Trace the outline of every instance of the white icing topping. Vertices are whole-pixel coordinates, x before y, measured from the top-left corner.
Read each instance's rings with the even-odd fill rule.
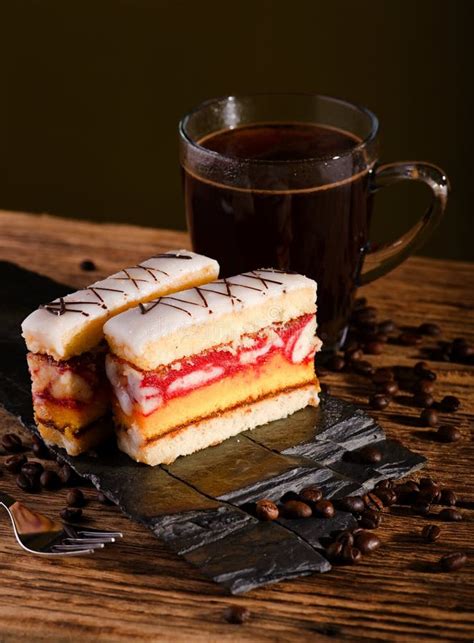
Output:
[[[63,359],[68,350],[67,345],[90,325],[100,326],[94,330],[96,343],[102,338],[101,327],[106,320],[125,308],[180,287],[183,280],[208,269],[210,279],[217,277],[219,265],[213,260],[186,250],[179,250],[155,256],[135,266],[123,270],[93,284],[87,288],[53,301],[30,314],[23,322],[22,329],[29,350],[33,352],[46,352],[58,359]],[[80,352],[87,350],[93,346],[85,346]]]
[[[254,271],[180,292],[167,297],[163,297],[118,315],[105,324],[104,331],[106,338],[115,346],[120,346],[121,355],[129,359],[134,355],[144,354],[156,342],[179,331],[186,335],[186,329],[201,324],[208,324],[213,337],[209,339],[209,345],[218,345],[229,339],[220,337],[216,329],[211,326],[214,321],[230,313],[238,313],[250,308],[265,304],[264,317],[259,317],[254,332],[284,318],[285,294],[302,289],[310,290],[311,294],[308,298],[310,308],[309,312],[315,312],[316,292],[316,283],[301,275],[285,273],[269,269]]]

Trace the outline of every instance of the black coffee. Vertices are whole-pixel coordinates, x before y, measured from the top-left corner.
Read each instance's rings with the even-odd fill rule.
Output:
[[[336,340],[346,323],[351,306],[363,251],[367,243],[370,214],[369,173],[364,170],[345,180],[329,176],[322,187],[299,189],[294,183],[286,186],[279,183],[276,190],[253,190],[237,189],[200,178],[184,169],[187,217],[194,249],[219,260],[222,277],[261,267],[271,267],[294,270],[318,281],[318,319],[321,339]],[[292,161],[335,156],[354,149],[360,141],[348,132],[319,125],[283,123],[246,126],[213,134],[199,141],[200,145],[224,155],[242,159],[259,159],[265,161]]]

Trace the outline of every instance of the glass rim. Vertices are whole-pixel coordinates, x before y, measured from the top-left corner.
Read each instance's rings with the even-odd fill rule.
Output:
[[[206,100],[202,102],[184,116],[179,122],[178,130],[180,135],[189,145],[203,153],[217,159],[231,160],[252,165],[275,165],[280,166],[288,163],[297,164],[326,161],[336,161],[350,156],[368,147],[375,139],[379,131],[379,121],[375,113],[363,106],[337,97],[322,94],[307,92],[259,92],[246,94],[224,95]],[[204,108],[229,101],[231,99],[239,100],[265,97],[284,97],[289,98],[294,97],[319,99],[338,104],[345,107],[357,110],[368,118],[370,125],[369,134],[352,148],[335,155],[325,155],[291,160],[275,159],[271,160],[233,157],[202,146],[185,131],[190,119]],[[221,131],[231,130],[236,128],[229,127]]]

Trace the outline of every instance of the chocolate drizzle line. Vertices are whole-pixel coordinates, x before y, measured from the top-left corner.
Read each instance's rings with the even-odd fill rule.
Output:
[[[66,302],[63,297],[48,303],[40,305],[39,308],[47,311],[55,316],[61,316],[67,312],[78,313],[88,318],[89,314],[88,312],[70,307],[76,305],[94,305],[99,306],[103,309],[108,310],[107,304],[98,291],[125,294],[125,290],[98,286],[89,286],[83,290],[89,290],[96,297],[98,301],[80,301],[70,300]],[[150,276],[154,282],[158,281],[155,273],[160,273],[166,276],[170,276],[166,271],[138,264],[121,271],[125,276],[123,277],[108,277],[108,279],[127,281],[131,281],[139,291],[138,282],[147,283],[151,283],[152,280],[135,277],[129,274],[129,270],[136,269],[140,269]],[[180,255],[172,253],[164,253],[152,256],[152,258],[171,258],[189,260],[194,257],[187,255]]]
[[[209,308],[209,304],[204,293],[211,293],[230,298],[233,307],[235,301],[241,303],[242,300],[237,297],[232,291],[232,287],[237,287],[257,291],[262,293],[269,288],[268,284],[284,285],[281,282],[259,276],[257,272],[253,271],[250,273],[244,273],[240,276],[250,279],[254,279],[262,283],[263,288],[237,283],[224,278],[214,282],[210,285],[224,284],[226,289],[225,292],[208,287],[196,287],[190,290],[195,291],[200,298],[202,303],[181,298],[177,296],[171,296],[161,297],[154,301],[144,304],[140,303],[139,308],[142,315],[146,314],[155,308],[160,305],[167,305],[183,312],[192,317],[191,312],[179,306],[168,303],[169,300],[179,302],[183,304],[202,307]]]

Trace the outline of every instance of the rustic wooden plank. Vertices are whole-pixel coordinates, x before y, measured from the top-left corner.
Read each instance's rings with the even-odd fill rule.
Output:
[[[327,575],[316,575],[258,590],[239,598],[231,598],[168,550],[146,530],[122,517],[114,507],[104,507],[92,499],[85,510],[92,526],[102,525],[125,532],[124,541],[91,557],[57,561],[34,559],[19,552],[6,519],[0,519],[0,623],[0,640],[105,640],[156,639],[193,640],[294,641],[308,636],[321,640],[471,640],[474,629],[474,605],[472,509],[463,509],[465,520],[461,523],[442,523],[443,537],[435,545],[422,545],[416,537],[425,520],[414,516],[388,515],[379,531],[385,547],[355,568],[337,568]],[[190,245],[185,233],[109,224],[101,225],[46,216],[1,212],[0,217],[0,257],[78,287],[155,252]],[[385,278],[360,290],[380,311],[380,319],[391,317],[400,323],[417,325],[426,319],[440,323],[448,340],[461,335],[474,342],[474,272],[472,264],[413,258]],[[449,393],[459,396],[463,406],[453,420],[462,427],[463,441],[453,444],[440,444],[428,438],[429,431],[415,425],[417,410],[398,404],[373,414],[389,435],[428,457],[427,472],[453,488],[474,506],[472,422],[474,403],[474,369],[465,365],[432,364],[438,374],[436,398]],[[325,373],[324,378],[336,395],[365,407],[370,387],[364,379],[354,375]],[[65,491],[45,492],[35,497],[19,493],[10,474],[3,474],[1,488],[53,515],[65,505]],[[451,550],[465,550],[471,558],[467,566],[456,574],[437,574],[427,571],[427,565]],[[370,358],[375,365],[412,364],[420,358],[418,349],[389,345],[383,355]],[[229,604],[248,606],[253,616],[244,626],[232,626],[223,621],[223,609]],[[0,432],[18,428],[14,417],[0,413]],[[80,272],[79,263],[85,258],[96,261],[98,272]],[[95,491],[86,488],[86,496],[94,499]]]

